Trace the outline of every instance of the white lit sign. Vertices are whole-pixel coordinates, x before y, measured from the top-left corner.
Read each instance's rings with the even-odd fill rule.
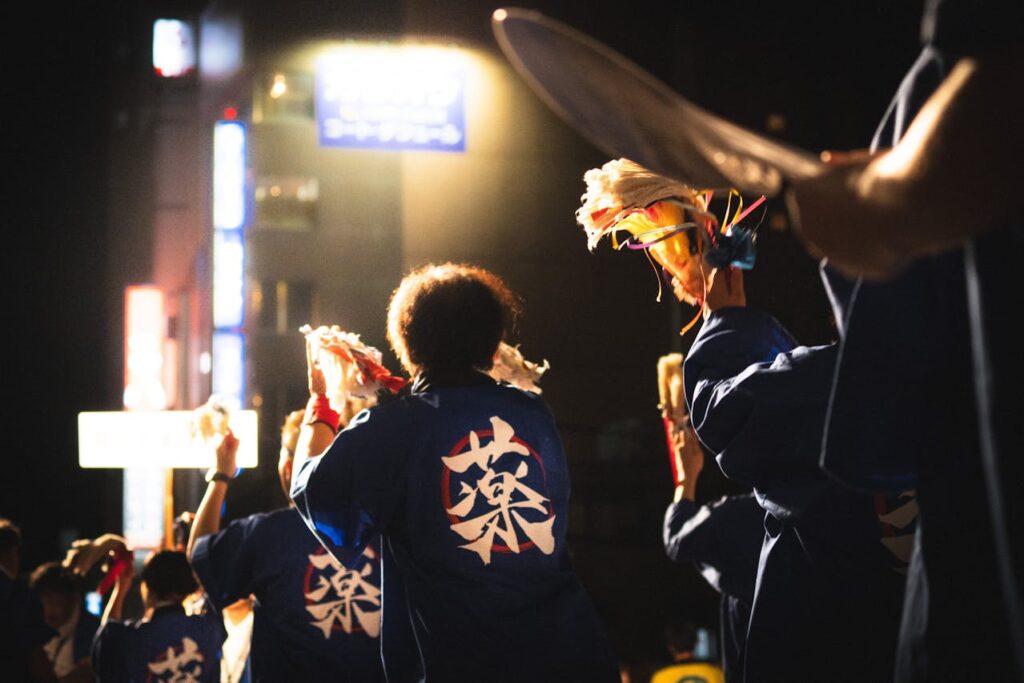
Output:
[[[192,436],[192,426],[195,415],[193,411],[116,411],[112,412],[81,412],[78,416],[79,465],[84,468],[130,468],[131,473],[141,468],[155,468],[159,469],[160,491],[158,502],[162,508],[163,468],[206,468],[215,465],[215,454],[213,448]],[[252,410],[231,410],[229,417],[231,430],[240,441],[237,462],[239,467],[249,468],[258,465],[258,444],[257,413]],[[162,532],[162,511],[159,525]]]
[[[213,181],[213,222],[216,230],[239,230],[245,223],[245,165],[246,129],[240,121],[220,121],[215,124],[214,134]]]
[[[215,231],[213,238],[213,322],[215,328],[233,328],[242,326],[244,318],[244,246],[241,231]]]
[[[465,151],[465,107],[466,61],[463,54],[453,49],[405,46],[375,46],[365,45],[340,48],[325,54],[316,65],[316,109],[320,144],[324,146],[403,150]]]
[[[178,77],[186,75],[194,71],[196,64],[196,49],[193,30],[190,24],[184,21],[169,19],[159,19],[154,22],[153,31],[153,67],[156,74],[165,77]]]

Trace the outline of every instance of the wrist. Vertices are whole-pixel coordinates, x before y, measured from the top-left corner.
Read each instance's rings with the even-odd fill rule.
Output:
[[[684,481],[676,486],[674,498],[674,502],[679,502],[683,500],[694,502],[696,498],[695,493],[695,486],[686,484],[688,483]]]
[[[217,467],[212,467],[207,472],[205,476],[205,481],[208,483],[222,483],[226,485],[234,478],[233,474],[229,474],[222,471]]]
[[[692,487],[688,487],[685,482],[678,483],[674,490],[673,502],[678,503],[684,500],[687,500],[693,502],[695,498]]]
[[[680,476],[676,484],[676,501],[683,499],[694,501],[698,478],[700,473],[700,469],[687,469],[684,467],[681,471]]]
[[[333,409],[327,396],[322,394],[313,394],[310,398],[307,404],[303,424],[312,425],[316,423],[320,423],[324,424],[337,434],[340,423],[340,416],[338,412]]]

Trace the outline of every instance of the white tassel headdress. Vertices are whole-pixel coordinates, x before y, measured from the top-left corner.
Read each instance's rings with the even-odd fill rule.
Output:
[[[681,200],[700,213],[707,213],[705,197],[686,184],[655,173],[628,159],[621,158],[609,161],[601,167],[588,170],[583,177],[588,189],[581,197],[582,206],[576,211],[577,222],[584,228],[588,238],[588,249],[593,251],[603,236],[610,233],[616,224],[630,212],[641,210],[653,202],[671,198]]]

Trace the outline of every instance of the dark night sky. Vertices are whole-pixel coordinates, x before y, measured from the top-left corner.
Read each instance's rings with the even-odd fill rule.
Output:
[[[7,31],[32,31],[36,38],[21,52],[13,89],[8,92],[5,145],[14,148],[5,155],[11,174],[5,203],[15,211],[6,216],[7,234],[16,240],[8,252],[8,293],[14,305],[15,316],[9,321],[3,375],[13,403],[6,412],[6,432],[13,437],[1,483],[0,514],[13,518],[24,531],[29,565],[57,552],[56,529],[83,520],[97,519],[103,505],[98,491],[111,479],[109,473],[83,472],[77,468],[75,420],[78,411],[111,405],[111,365],[107,350],[107,295],[105,146],[108,45],[114,26],[104,9],[114,7],[110,2],[62,8],[35,6]]]
[[[75,418],[81,410],[108,409],[119,401],[120,361],[110,353],[111,310],[118,302],[111,296],[106,219],[108,196],[106,136],[110,126],[109,97],[116,87],[111,60],[127,31],[118,3],[106,2],[37,7],[6,30],[33,36],[19,58],[13,88],[7,92],[5,145],[8,170],[6,232],[14,241],[7,253],[8,293],[16,314],[9,321],[3,377],[13,401],[6,411],[6,432],[14,437],[0,481],[0,514],[12,517],[25,531],[30,565],[58,553],[57,528],[74,525],[84,534],[102,533],[102,522],[119,508],[116,473],[77,469]],[[552,14],[571,21],[665,78],[715,97],[706,106],[743,124],[762,128],[764,112],[777,105],[787,111],[790,140],[812,149],[864,145],[900,77],[916,53],[920,2],[789,3],[782,9],[761,3],[756,13],[736,3],[685,3],[725,41],[736,40],[736,46],[706,55],[703,74],[679,74],[671,64],[654,63],[652,55],[628,31],[639,31],[645,15],[636,5],[624,18],[619,5],[552,2]],[[727,72],[739,76],[728,88],[712,80]]]

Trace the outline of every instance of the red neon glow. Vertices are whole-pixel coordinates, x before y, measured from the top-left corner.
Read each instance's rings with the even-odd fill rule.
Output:
[[[234,107],[226,107],[223,112],[223,118],[226,120],[235,120],[237,117],[237,109]]]
[[[166,335],[164,312],[164,295],[161,289],[151,286],[130,286],[125,289],[125,338],[124,342],[125,356],[124,392],[126,409],[162,409],[166,407],[166,396],[162,387],[163,342]]]

